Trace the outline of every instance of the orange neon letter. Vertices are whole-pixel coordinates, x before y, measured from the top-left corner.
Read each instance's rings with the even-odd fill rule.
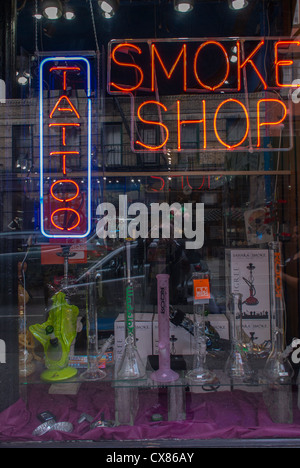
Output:
[[[165,185],[164,179],[162,177],[154,176],[149,176],[152,178],[156,179],[160,179],[162,182],[162,184],[160,188],[158,189],[151,188],[151,190],[156,192],[158,191],[162,191]]]
[[[203,176],[202,184],[198,187],[197,186],[196,190],[201,190],[204,184],[205,178],[205,176]],[[190,188],[193,189],[193,188],[190,183],[187,175],[186,177],[187,183]]]
[[[241,63],[240,56],[240,43],[241,42],[237,41],[237,46],[238,54],[237,52],[238,62],[237,66],[238,80],[238,91],[240,91],[241,87],[241,71],[247,64],[247,63],[251,64],[257,75],[263,84],[265,90],[267,87],[267,85],[252,59],[255,54],[264,44],[264,40],[262,40],[255,48],[245,60]]]
[[[257,147],[260,147],[261,140],[260,131],[260,127],[268,125],[274,125],[274,126],[278,125],[283,122],[287,114],[287,109],[285,105],[282,101],[275,99],[262,99],[257,102]],[[260,115],[260,104],[263,103],[267,103],[270,102],[274,102],[278,103],[282,106],[284,111],[283,115],[281,119],[275,122],[261,122]]]
[[[80,127],[80,124],[78,123],[50,123],[48,128],[56,126],[61,126],[62,128],[62,136],[63,146],[66,146],[66,138],[65,140],[66,134],[66,127],[69,126],[69,127],[72,126]]]
[[[127,43],[121,43],[123,44],[118,44],[113,50],[111,56],[112,60],[118,65],[128,67],[134,68],[134,69],[138,70],[139,74],[140,74],[140,78],[136,85],[134,86],[121,85],[111,82],[110,81],[110,86],[114,87],[120,91],[126,93],[131,92],[139,88],[141,85],[143,81],[144,77],[142,69],[137,65],[133,63],[126,63],[118,61],[115,56],[117,50],[121,48],[127,48],[127,49],[131,48],[139,54],[143,53],[142,52],[141,49],[137,46],[133,44]]]
[[[51,222],[57,229],[61,230],[65,230],[70,231],[74,229],[79,225],[80,221],[80,217],[79,213],[75,210],[71,208],[67,208],[66,207],[57,209],[52,213],[51,218]],[[73,213],[77,216],[77,220],[73,226],[66,228],[60,226],[54,222],[54,216],[60,212],[64,212],[62,211],[67,211],[71,213]]]
[[[58,66],[57,66],[50,68],[50,72],[52,72],[54,70],[63,70],[63,90],[66,90],[66,75],[68,70],[76,71],[80,71],[80,68],[78,67],[59,66]]]
[[[161,103],[157,101],[146,101],[140,105],[138,109],[137,114],[139,118],[143,123],[161,126],[165,131],[166,132],[166,136],[164,140],[160,145],[154,146],[144,144],[144,143],[137,140],[136,144],[140,145],[145,148],[152,150],[157,150],[161,148],[165,145],[168,140],[169,136],[169,131],[167,127],[167,126],[160,122],[154,121],[148,121],[142,118],[141,114],[141,110],[145,105],[150,104],[154,104],[159,106],[163,108],[163,110],[167,111],[167,108]]]
[[[60,97],[56,103],[51,113],[50,114],[50,118],[52,118],[55,111],[57,110],[63,112],[74,112],[77,118],[79,119],[80,117],[79,113],[77,111],[71,102],[69,98],[65,95],[64,95]],[[71,107],[59,107],[61,102],[63,99],[67,101],[70,106]]]
[[[68,202],[75,199],[78,196],[79,192],[79,187],[77,183],[75,181],[67,179],[63,179],[61,180],[56,181],[51,185],[50,192],[51,194],[57,201],[62,202]],[[76,191],[75,195],[73,195],[68,198],[62,199],[64,198],[59,198],[59,197],[55,195],[53,191],[55,186],[58,184],[62,184],[63,183],[67,183],[74,184]]]
[[[186,72],[187,74],[186,66],[187,68],[186,60],[187,62],[186,49],[186,44],[183,44],[182,48],[170,71],[171,72],[168,72],[159,54],[155,45],[156,44],[152,44],[151,49],[151,90],[154,91],[155,89],[155,55],[156,55],[158,59],[167,78],[170,79],[182,55],[183,57],[183,90],[186,91],[187,87],[187,77]]]
[[[177,149],[181,151],[181,125],[183,124],[196,123],[203,123],[203,131],[204,135],[203,140],[204,138],[203,147],[205,150],[206,146],[206,105],[205,100],[202,101],[203,107],[203,119],[199,120],[180,120],[180,102],[178,99],[177,104],[177,123],[178,137]]]
[[[198,82],[202,87],[207,89],[213,91],[219,88],[223,85],[227,78],[229,73],[229,60],[228,55],[225,48],[224,47],[221,43],[214,41],[206,41],[200,45],[196,52],[194,60],[194,73],[196,78]],[[203,83],[200,79],[198,75],[197,68],[197,62],[200,51],[206,46],[211,44],[215,45],[221,49],[224,55],[226,64],[226,69],[224,78],[218,84],[214,86],[210,86]]]
[[[53,151],[55,152],[50,152],[50,156],[57,155],[63,155],[63,173],[65,176],[66,172],[66,156],[69,155],[77,155],[80,153],[77,151]]]
[[[227,99],[220,103],[215,113],[214,120],[214,129],[216,136],[220,143],[229,149],[231,149],[241,145],[245,140],[248,134],[249,128],[249,118],[247,110],[245,106],[239,101],[235,99]],[[244,111],[246,118],[246,128],[245,133],[242,139],[237,143],[233,145],[230,145],[224,142],[220,137],[217,130],[217,119],[219,111],[224,104],[229,102],[235,102],[239,104],[242,108]]]
[[[299,87],[299,85],[287,84],[283,84],[279,82],[279,67],[282,66],[290,66],[293,64],[293,60],[278,60],[278,47],[292,44],[295,45],[299,46],[300,42],[292,41],[279,41],[277,42],[276,42],[274,47],[275,59],[275,63],[274,61],[275,67],[275,73],[276,85],[280,87]]]

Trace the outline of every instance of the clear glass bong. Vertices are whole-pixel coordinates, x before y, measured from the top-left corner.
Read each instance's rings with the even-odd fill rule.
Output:
[[[219,385],[219,381],[215,373],[209,370],[206,363],[207,349],[205,329],[205,305],[209,300],[208,296],[209,292],[209,279],[207,274],[193,274],[194,296],[194,347],[193,368],[186,374],[187,382],[205,385]],[[204,280],[205,282],[201,287],[201,283],[197,283],[197,280]]]
[[[88,367],[86,371],[81,374],[81,379],[89,381],[93,381],[102,379],[106,377],[106,372],[99,368],[99,358],[100,354],[98,350],[98,330],[97,319],[98,321],[97,312],[97,285],[101,277],[98,273],[94,275],[88,275],[86,310],[87,345],[87,353]],[[101,352],[101,357],[105,351],[102,347]],[[106,350],[109,345],[109,341],[106,344]]]
[[[139,354],[136,345],[135,313],[134,300],[134,290],[133,283],[131,279],[131,271],[130,242],[127,242],[126,247],[127,275],[127,279],[125,291],[125,344],[124,349],[117,371],[117,378],[124,380],[142,378],[145,374],[145,365]]]
[[[169,274],[159,274],[156,276],[157,280],[157,290],[158,312],[158,342],[159,364],[159,368],[150,375],[153,381],[160,382],[174,382],[179,378],[179,374],[171,369],[170,337],[170,325],[169,302]]]
[[[291,364],[288,359],[289,351],[289,347],[285,348],[285,334],[284,330],[285,316],[285,304],[283,294],[281,266],[282,268],[281,250],[280,243],[276,241],[269,243],[269,259],[270,281],[271,311],[272,349],[265,365],[264,372],[265,387],[264,394],[264,400],[273,421],[280,423],[291,423],[293,418],[292,407],[292,379],[294,372]]]
[[[253,382],[254,375],[249,365],[247,357],[243,348],[242,334],[243,330],[242,325],[242,294],[234,292],[230,294],[230,305],[229,303],[230,314],[229,318],[230,322],[230,334],[231,350],[225,365],[225,373],[234,381],[246,383],[250,383]]]

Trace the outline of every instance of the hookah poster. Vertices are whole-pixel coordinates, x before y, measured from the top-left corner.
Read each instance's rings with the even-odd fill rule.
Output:
[[[269,267],[268,263],[269,253],[267,249],[232,249],[226,251],[226,282],[227,300],[230,293],[242,293],[243,329],[250,339],[253,339],[255,344],[260,344],[264,341],[270,339],[270,316]]]

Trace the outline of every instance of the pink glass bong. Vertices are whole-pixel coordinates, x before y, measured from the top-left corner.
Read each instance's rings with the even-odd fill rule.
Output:
[[[171,369],[170,360],[170,331],[169,308],[169,274],[159,274],[156,276],[157,280],[157,290],[158,312],[158,342],[159,364],[159,368],[150,375],[153,381],[160,382],[175,382],[179,377],[179,375]]]

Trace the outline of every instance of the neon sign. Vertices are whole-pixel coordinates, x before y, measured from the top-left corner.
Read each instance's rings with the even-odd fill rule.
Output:
[[[131,149],[135,152],[160,152],[167,149],[178,153],[191,150],[183,145],[182,133],[183,127],[193,124],[198,126],[200,137],[196,151],[247,151],[251,152],[270,151],[289,151],[292,146],[292,126],[290,101],[289,96],[281,97],[280,90],[298,87],[286,77],[294,60],[286,60],[286,51],[289,46],[300,47],[299,41],[258,38],[236,39],[227,38],[214,40],[196,39],[114,40],[109,43],[108,56],[108,71],[107,90],[110,95],[129,95],[131,99]],[[286,141],[286,147],[271,147],[268,138],[285,127],[289,129],[289,137]],[[228,138],[224,124],[227,119],[238,117],[240,124],[239,135],[233,142]],[[139,128],[151,129],[159,135],[155,142],[150,144],[143,140]],[[194,108],[198,112],[191,117],[190,97],[193,93]],[[273,67],[265,67],[265,56],[269,57]],[[235,54],[235,62],[231,61],[232,50]],[[170,95],[175,98],[170,101]]]
[[[40,111],[39,115],[40,127],[40,202],[41,232],[48,238],[83,238],[89,234],[91,227],[91,74],[89,61],[83,57],[48,57],[41,62],[40,67],[39,96]],[[77,174],[75,168],[79,169]]]
[[[175,183],[178,179],[182,190],[187,189],[198,191],[202,190],[205,187],[210,188],[210,176],[203,176],[199,178],[200,180],[192,184],[187,174],[182,174],[174,175],[166,177],[170,184],[174,179]],[[162,192],[165,188],[169,189],[169,187],[166,187],[166,181],[164,177],[160,176],[156,176],[152,175],[154,176],[150,176],[150,180],[154,183],[150,186],[149,190],[155,192]]]

